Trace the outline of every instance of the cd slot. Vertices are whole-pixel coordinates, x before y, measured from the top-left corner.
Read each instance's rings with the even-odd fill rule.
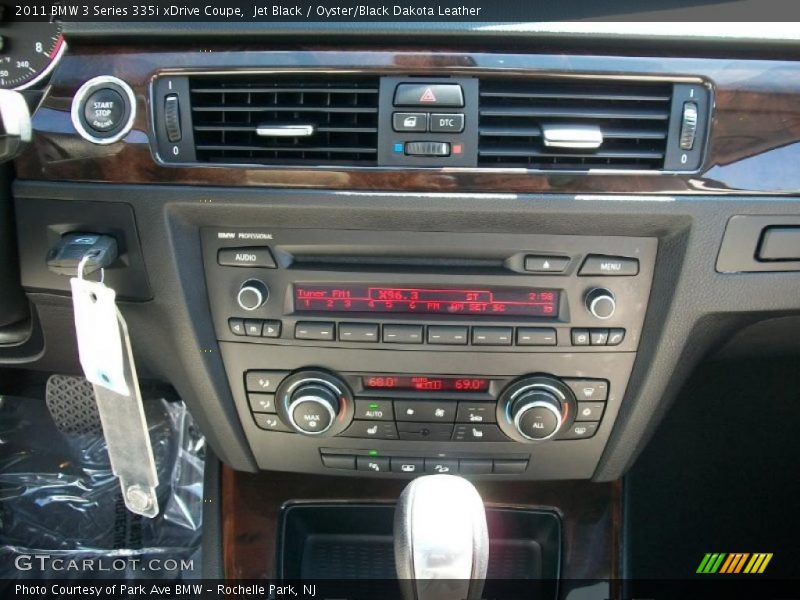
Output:
[[[375,272],[380,271],[438,273],[452,273],[457,272],[473,274],[508,274],[514,272],[507,266],[507,259],[496,258],[432,257],[392,255],[381,256],[349,254],[326,255],[320,254],[300,254],[292,256],[291,269],[330,271],[354,271]]]

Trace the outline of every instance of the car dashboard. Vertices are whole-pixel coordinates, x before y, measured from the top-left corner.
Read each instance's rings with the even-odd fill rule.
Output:
[[[651,38],[639,48],[631,38],[503,27],[431,35],[422,46],[402,32],[320,32],[319,42],[297,44],[297,31],[275,25],[272,39],[197,23],[167,42],[157,26],[77,23],[65,30],[68,47],[36,103],[32,141],[16,160],[13,193],[21,284],[32,307],[31,333],[24,343],[0,348],[0,359],[44,371],[77,372],[68,278],[49,269],[44,257],[65,233],[111,235],[119,245],[119,257],[103,274],[118,296],[142,377],[171,383],[185,401],[232,482],[247,472],[270,471],[288,487],[322,474],[357,479],[379,499],[417,473],[452,473],[487,483],[501,501],[524,496],[524,482],[538,481],[544,495],[587,481],[615,482],[629,469],[657,428],[675,395],[701,359],[721,348],[747,355],[796,348],[800,243],[800,67],[791,54],[744,40]],[[229,499],[243,517],[259,499],[254,484],[240,483],[241,496]],[[615,483],[594,493],[613,503],[620,497]],[[564,502],[569,515],[584,514],[575,499]],[[261,574],[242,556],[241,573]]]

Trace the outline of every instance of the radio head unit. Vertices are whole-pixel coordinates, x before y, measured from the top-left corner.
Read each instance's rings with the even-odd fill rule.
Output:
[[[650,238],[520,234],[209,228],[202,230],[203,252],[212,316],[237,409],[260,467],[311,472],[347,471],[362,475],[408,476],[411,471],[392,471],[392,460],[408,465],[475,475],[534,478],[587,478],[596,466],[618,410],[635,357],[650,290],[657,240]]]

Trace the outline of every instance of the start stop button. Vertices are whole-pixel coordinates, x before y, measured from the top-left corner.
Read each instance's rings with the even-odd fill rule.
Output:
[[[131,130],[135,116],[135,96],[132,90],[124,81],[112,76],[100,76],[87,81],[76,93],[72,105],[72,122],[81,137],[95,144],[111,144],[121,139]]]
[[[105,133],[119,127],[121,121],[125,113],[125,107],[123,97],[116,91],[109,88],[104,88],[94,92],[86,99],[84,107],[84,117],[88,126],[97,132]]]

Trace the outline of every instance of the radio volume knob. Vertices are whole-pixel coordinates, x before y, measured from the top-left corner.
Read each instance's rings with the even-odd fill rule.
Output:
[[[237,295],[237,302],[242,309],[248,311],[252,311],[261,307],[267,300],[269,296],[269,290],[265,283],[256,279],[250,279],[243,283]]]
[[[587,293],[585,300],[585,304],[588,311],[596,318],[605,320],[612,317],[616,309],[616,304],[614,295],[610,290],[603,288],[594,288]]]
[[[534,441],[543,441],[551,438],[557,433],[562,423],[562,408],[561,403],[555,394],[546,389],[540,388],[535,388],[524,393],[514,401],[511,411],[514,425],[520,435],[527,439]]]

